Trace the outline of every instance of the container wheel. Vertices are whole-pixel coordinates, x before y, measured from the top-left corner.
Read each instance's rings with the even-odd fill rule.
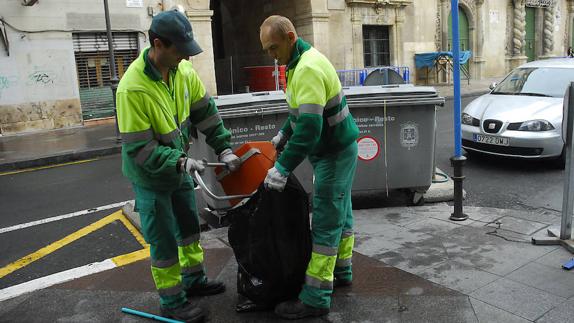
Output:
[[[411,196],[410,201],[412,206],[421,206],[425,204],[424,195],[424,193],[415,191],[411,191]]]

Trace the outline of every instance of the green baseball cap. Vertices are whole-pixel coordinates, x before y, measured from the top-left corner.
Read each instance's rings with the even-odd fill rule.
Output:
[[[180,53],[190,56],[196,55],[202,52],[202,49],[194,39],[191,25],[187,18],[183,14],[176,10],[171,10],[167,11],[164,11],[153,17],[150,29],[151,31],[160,36],[171,41],[176,47]]]

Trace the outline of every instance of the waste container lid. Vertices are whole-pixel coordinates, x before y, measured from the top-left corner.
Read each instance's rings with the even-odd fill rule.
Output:
[[[285,100],[285,95],[283,91],[267,91],[265,92],[257,92],[236,94],[216,96],[214,98],[215,103],[219,107],[231,107],[240,105],[247,106],[255,104],[284,102]]]
[[[396,84],[394,85],[361,86],[345,87],[344,86],[343,91],[348,98],[350,97],[381,96],[405,96],[420,95],[437,96],[437,93],[434,87],[422,86],[415,86],[411,84]]]
[[[405,85],[361,86],[344,88],[343,90],[346,96],[350,108],[373,108],[389,106],[426,106],[431,105],[440,106],[444,105],[444,98],[440,97],[433,87],[420,87],[409,84],[403,84]]]
[[[444,104],[444,98],[439,98],[436,90],[432,87],[414,86],[411,84],[403,84],[399,85],[367,86],[345,87],[343,89],[350,107],[357,107],[366,106],[375,107],[382,104],[391,105],[412,105],[433,104],[440,105]],[[227,95],[218,96],[214,97],[215,102],[220,110],[221,116],[227,118],[232,118],[264,115],[282,113],[286,113],[287,102],[284,91],[268,91],[266,92],[258,92]]]

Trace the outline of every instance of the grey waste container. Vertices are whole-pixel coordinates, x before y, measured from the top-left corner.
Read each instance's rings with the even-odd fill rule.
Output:
[[[444,104],[444,98],[439,97],[433,87],[416,87],[410,84],[402,85],[353,87],[344,89],[350,110],[360,130],[360,135],[358,140],[359,152],[359,159],[352,192],[388,191],[394,189],[409,189],[413,194],[414,202],[418,201],[431,184],[433,172],[435,140],[435,106]]]
[[[234,149],[249,141],[269,141],[280,130],[288,115],[284,92],[280,91],[271,91],[219,96],[214,98],[225,126],[232,134],[231,144]],[[190,155],[196,158],[206,158],[210,161],[216,161],[217,157],[209,146],[205,144],[205,137],[199,132],[196,138],[194,138],[190,147]],[[312,167],[306,159],[294,172],[307,192],[312,193]],[[198,194],[198,207],[204,207],[206,203],[212,210],[228,208],[229,204],[227,201],[217,201],[204,193]],[[203,177],[205,183],[215,195],[225,195],[213,172],[207,171]]]
[[[444,104],[444,98],[440,98],[433,87],[417,87],[408,84],[400,85],[348,87],[343,89],[346,95],[349,108],[360,130],[359,143],[359,159],[352,192],[367,192],[386,191],[394,189],[407,189],[421,197],[431,184],[433,169],[435,138],[435,106]],[[225,126],[233,133],[232,145],[234,149],[247,141],[268,141],[276,134],[288,116],[284,93],[279,91],[220,96],[215,99]],[[210,148],[205,144],[203,135],[199,134],[192,144],[190,154],[196,158],[205,158],[215,162],[216,157]],[[307,192],[311,193],[313,176],[311,164],[306,160],[296,169],[295,174],[300,180]],[[203,177],[211,190],[218,195],[223,195],[223,191],[210,171]],[[213,209],[225,209],[229,204],[224,201],[216,201],[202,193],[203,202]]]

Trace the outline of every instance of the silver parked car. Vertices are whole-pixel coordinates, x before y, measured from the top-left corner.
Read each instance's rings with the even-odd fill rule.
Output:
[[[558,58],[531,62],[514,69],[500,84],[491,85],[491,92],[474,100],[464,108],[462,115],[462,146],[468,153],[477,152],[494,155],[514,157],[529,159],[550,158],[559,158],[564,159],[563,150],[562,127],[563,99],[568,85],[574,81],[574,58]]]

